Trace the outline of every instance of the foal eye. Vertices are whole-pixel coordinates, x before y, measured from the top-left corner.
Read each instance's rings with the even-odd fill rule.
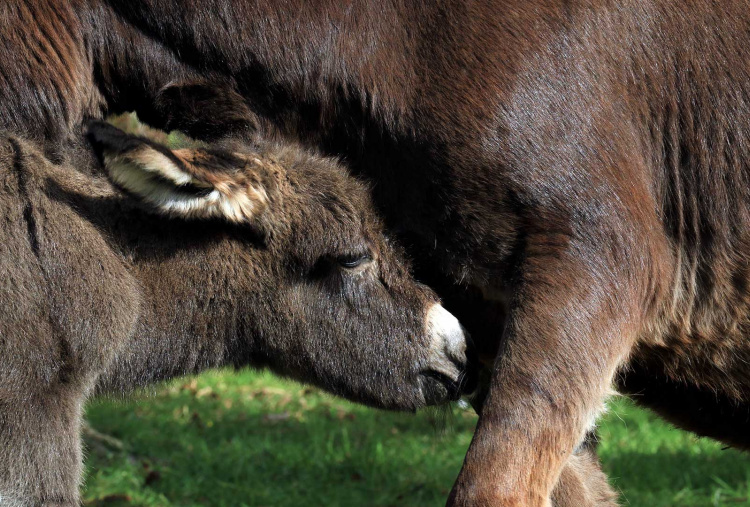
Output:
[[[368,253],[362,253],[364,254],[351,255],[343,256],[338,258],[337,261],[340,266],[347,269],[355,269],[372,260],[372,256]]]

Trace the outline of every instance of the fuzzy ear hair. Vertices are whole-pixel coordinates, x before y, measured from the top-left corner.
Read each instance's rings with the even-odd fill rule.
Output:
[[[89,127],[90,140],[101,156],[110,179],[123,188],[162,213],[187,218],[224,218],[233,222],[253,222],[268,206],[268,196],[264,186],[258,177],[243,170],[248,160],[233,154],[187,149],[173,151],[145,138],[128,134],[105,122],[94,122]]]

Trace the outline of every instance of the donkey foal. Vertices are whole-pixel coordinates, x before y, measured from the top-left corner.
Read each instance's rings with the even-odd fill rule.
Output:
[[[172,151],[145,138],[129,135],[107,124],[93,124],[90,137],[110,177],[94,176],[46,160],[33,145],[11,136],[0,141],[0,300],[5,310],[0,326],[0,505],[78,505],[81,468],[80,424],[83,402],[94,393],[127,391],[137,386],[222,365],[269,367],[276,372],[316,385],[353,400],[384,408],[408,410],[458,397],[461,391],[466,363],[464,332],[455,318],[440,306],[434,293],[413,280],[400,252],[388,241],[365,188],[333,162],[290,147],[233,145]]]

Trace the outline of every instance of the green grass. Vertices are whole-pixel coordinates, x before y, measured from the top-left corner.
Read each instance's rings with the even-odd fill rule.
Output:
[[[217,372],[163,386],[127,401],[100,400],[90,404],[87,413],[92,428],[123,441],[124,449],[109,448],[93,443],[88,453],[85,497],[87,505],[200,506],[419,506],[442,505],[459,470],[477,420],[473,413],[456,408],[449,412],[426,411],[416,415],[389,413],[357,406],[327,395],[318,390],[281,380],[266,373],[245,371],[240,373]],[[623,504],[640,507],[677,506],[750,505],[750,459],[744,455],[674,429],[624,400],[616,400],[601,426],[602,443],[599,451],[615,486],[623,492]]]

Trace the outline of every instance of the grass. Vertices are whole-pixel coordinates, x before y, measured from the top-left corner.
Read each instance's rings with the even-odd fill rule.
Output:
[[[88,453],[85,497],[87,505],[168,506],[442,506],[458,472],[477,420],[472,412],[455,407],[451,412],[426,411],[415,415],[389,413],[361,407],[329,396],[316,389],[281,380],[267,373],[245,371],[238,373],[214,372],[192,379],[183,379],[125,401],[100,400],[89,404],[87,415],[92,428],[123,441],[124,449],[92,443]],[[678,506],[750,505],[750,460],[747,456],[674,429],[624,400],[616,400],[601,426],[600,454],[614,485],[623,492],[623,505],[655,507]]]

